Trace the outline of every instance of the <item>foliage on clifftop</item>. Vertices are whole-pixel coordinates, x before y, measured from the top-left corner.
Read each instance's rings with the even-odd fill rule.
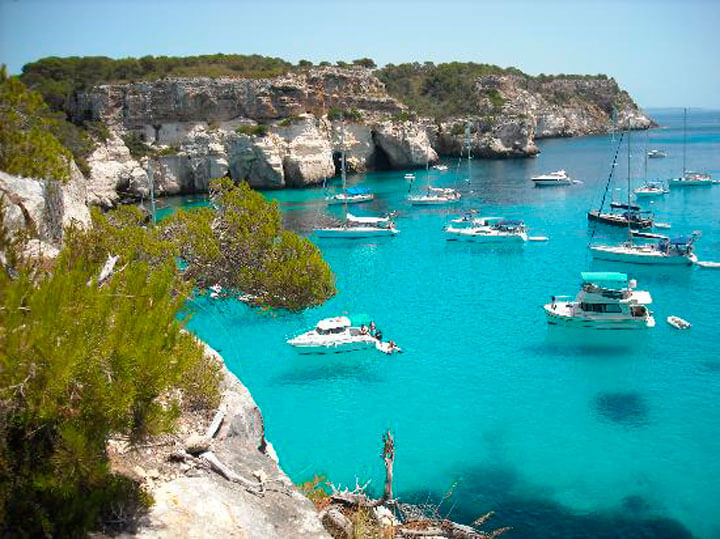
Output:
[[[22,69],[21,80],[32,89],[40,92],[51,107],[56,110],[64,110],[67,101],[76,90],[89,88],[98,84],[117,82],[149,81],[169,77],[208,77],[215,78],[224,77],[265,78],[278,76],[287,72],[292,68],[292,64],[279,58],[266,57],[258,55],[215,54],[208,55],[180,57],[148,56],[136,58],[113,59],[106,57],[48,57],[25,65]]]
[[[495,65],[457,62],[438,64],[426,62],[420,63],[389,64],[376,72],[379,79],[385,84],[389,94],[405,104],[421,115],[442,119],[453,116],[469,115],[477,112],[477,103],[475,99],[475,79],[480,76],[513,74],[525,75],[515,68],[502,68]]]
[[[276,202],[268,202],[261,193],[254,191],[244,182],[235,187],[230,179],[224,178],[211,182],[211,195],[217,210],[202,208],[176,212],[165,224],[166,234],[177,244],[181,257],[189,264],[184,274],[205,288],[215,284],[252,295],[256,304],[293,310],[321,304],[335,294],[334,276],[317,247],[308,240],[282,228],[282,216]]]
[[[111,436],[137,443],[152,435],[170,431],[181,407],[206,407],[218,402],[218,367],[207,361],[199,344],[190,334],[181,331],[183,324],[177,317],[191,288],[181,276],[170,254],[173,248],[155,230],[131,226],[140,217],[136,211],[124,210],[104,216],[94,212],[95,228],[86,232],[71,230],[66,233],[66,246],[49,270],[15,256],[7,256],[8,263],[0,268],[0,535],[37,536],[82,536],[106,517],[122,520],[151,500],[130,481],[110,472],[106,447]],[[101,269],[110,253],[120,256],[112,275],[99,284]],[[10,250],[5,234],[2,249]]]
[[[544,95],[553,102],[561,104],[574,99],[593,101],[595,96],[588,95],[581,87],[583,82],[600,81],[609,85],[613,90],[612,95],[601,103],[604,108],[611,109],[612,105],[633,103],[627,93],[620,90],[614,82],[605,75],[585,75],[567,74],[530,76],[513,67],[503,68],[494,65],[456,62],[439,64],[426,62],[420,63],[389,64],[376,72],[379,79],[385,83],[388,93],[421,115],[433,117],[439,119],[477,114],[478,110],[477,97],[486,97],[496,110],[502,108],[504,101],[502,94],[496,88],[478,89],[476,85],[476,78],[491,75],[512,75],[520,78],[527,89]]]
[[[58,140],[53,133],[57,131],[61,120],[47,106],[39,94],[28,90],[17,78],[7,76],[5,66],[0,66],[0,169],[8,173],[28,177],[52,179],[62,181],[69,179],[71,154]]]

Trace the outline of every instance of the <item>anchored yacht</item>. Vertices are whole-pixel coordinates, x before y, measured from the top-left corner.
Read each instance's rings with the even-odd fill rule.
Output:
[[[655,321],[648,307],[653,301],[648,291],[635,290],[636,281],[628,281],[627,274],[610,272],[581,272],[582,288],[574,300],[568,296],[553,296],[551,303],[544,305],[548,324],[591,329],[642,329],[654,327]]]
[[[347,188],[344,192],[333,195],[327,198],[327,202],[331,205],[336,204],[352,204],[372,201],[374,198],[374,194],[369,191],[368,189],[360,187],[353,187],[351,188]]]
[[[658,244],[636,244],[630,241],[617,245],[594,245],[590,247],[593,257],[597,259],[621,262],[648,264],[675,265],[691,265],[697,262],[697,257],[693,252],[694,243],[700,235],[699,231],[690,235],[673,238],[660,237]]]
[[[395,227],[395,225],[390,216],[382,217],[361,217],[346,213],[346,220],[343,224],[332,227],[326,227],[313,231],[318,238],[343,238],[352,239],[376,237],[393,236],[399,232]]]
[[[568,185],[573,183],[571,179],[567,175],[566,171],[561,169],[550,173],[533,177],[531,179],[534,183],[536,187],[565,185]]]
[[[471,226],[465,227],[448,226],[445,230],[448,241],[467,241],[479,243],[507,243],[524,242],[528,241],[527,229],[523,221],[517,220],[507,220],[498,218],[486,217],[475,219]]]
[[[441,205],[460,202],[461,198],[461,194],[457,190],[450,188],[444,188],[428,187],[426,193],[417,195],[412,195],[408,197],[408,201],[413,205]]]
[[[647,157],[650,158],[663,158],[667,157],[667,153],[663,151],[655,149],[654,149],[647,152]]]
[[[648,181],[643,185],[633,191],[636,197],[647,197],[662,196],[668,193],[670,191],[660,182],[656,182]]]
[[[299,353],[309,354],[318,353],[340,353],[372,348],[376,347],[378,340],[367,332],[363,332],[361,328],[352,326],[349,318],[342,316],[320,320],[315,328],[291,339],[286,342],[296,348]]]

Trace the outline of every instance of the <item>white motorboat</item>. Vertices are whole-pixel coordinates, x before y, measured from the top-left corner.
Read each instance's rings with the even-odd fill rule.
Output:
[[[533,177],[531,179],[537,187],[549,186],[568,185],[574,183],[568,176],[565,170],[558,170],[550,173]]]
[[[299,353],[309,354],[338,353],[374,348],[377,346],[378,340],[367,332],[358,327],[353,327],[349,318],[340,315],[340,317],[328,318],[319,321],[316,327],[287,341],[287,343],[296,348]]]
[[[374,194],[367,189],[359,187],[353,187],[344,190],[344,192],[333,195],[327,198],[328,204],[353,204],[374,201]]]
[[[697,262],[697,257],[693,252],[694,243],[700,234],[696,232],[688,236],[673,238],[661,237],[658,244],[635,244],[631,241],[626,242],[619,245],[591,245],[590,249],[594,258],[602,260],[633,263],[665,265],[691,265]]]
[[[648,306],[653,302],[649,292],[634,290],[636,283],[628,280],[627,275],[623,273],[605,272],[582,272],[582,289],[574,299],[567,296],[553,296],[551,302],[544,306],[548,324],[591,329],[642,329],[654,327],[656,323]]]
[[[408,180],[414,180],[415,178],[415,174],[411,173],[406,173],[404,176],[405,179]]]
[[[528,241],[527,231],[524,222],[517,220],[495,220],[498,218],[478,218],[476,224],[466,227],[456,227],[451,225],[445,228],[447,241],[466,241],[478,243],[509,243],[524,242]]]
[[[675,316],[668,316],[666,320],[668,324],[669,324],[677,329],[687,329],[691,328],[691,324],[687,321],[679,317]]]
[[[667,157],[667,153],[663,151],[655,149],[654,149],[647,152],[647,157],[650,158],[663,158]]]
[[[448,166],[443,164],[437,164],[432,166],[433,169],[439,171],[446,171],[448,170]]]
[[[634,193],[636,197],[647,197],[662,196],[668,193],[669,191],[662,183],[658,182],[647,182],[639,188],[634,189]]]
[[[461,198],[461,194],[453,188],[444,188],[428,187],[426,192],[424,194],[412,195],[408,196],[408,201],[413,205],[419,206],[422,205],[441,205],[460,202]]]

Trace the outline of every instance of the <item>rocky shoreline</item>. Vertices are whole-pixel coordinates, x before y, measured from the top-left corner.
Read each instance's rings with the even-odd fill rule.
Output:
[[[138,198],[148,195],[149,171],[158,195],[206,192],[210,178],[222,176],[248,180],[254,188],[271,189],[316,185],[338,173],[339,151],[343,138],[350,172],[423,167],[443,156],[456,156],[465,150],[465,126],[469,126],[472,155],[482,158],[529,157],[538,153],[536,139],[606,133],[614,125],[607,110],[616,109],[618,126],[644,130],[654,124],[613,80],[605,77],[537,79],[510,74],[477,77],[471,116],[436,119],[420,116],[392,96],[370,68],[318,67],[269,79],[217,78],[162,79],[157,81],[101,85],[76,93],[69,110],[73,121],[103,121],[110,133],[88,159],[91,172],[88,181],[89,202],[111,207],[123,196]],[[126,142],[129,136],[148,144],[152,151],[143,157],[133,156]]]

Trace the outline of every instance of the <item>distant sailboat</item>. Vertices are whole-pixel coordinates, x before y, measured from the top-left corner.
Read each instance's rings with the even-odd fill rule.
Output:
[[[687,125],[687,108],[684,109],[683,134],[683,172],[681,177],[669,180],[670,187],[701,186],[710,186],[715,183],[710,174],[697,172],[688,171],[686,167]]]
[[[314,231],[315,235],[320,238],[340,238],[351,239],[375,237],[392,236],[398,232],[393,223],[389,218],[358,218],[350,214],[347,209],[347,204],[350,203],[348,195],[343,201],[345,205],[345,222],[337,226],[333,226],[316,229]],[[343,194],[347,194],[346,181],[346,150],[344,140],[344,124],[341,134],[341,171]]]

